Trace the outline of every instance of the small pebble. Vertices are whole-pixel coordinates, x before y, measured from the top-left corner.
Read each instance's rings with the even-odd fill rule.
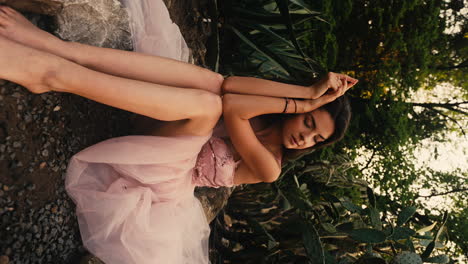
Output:
[[[26,114],[24,118],[24,120],[27,124],[28,123],[32,121],[32,116],[30,114]]]
[[[36,185],[33,183],[31,183],[27,185],[26,188],[27,190],[31,191],[36,189]]]

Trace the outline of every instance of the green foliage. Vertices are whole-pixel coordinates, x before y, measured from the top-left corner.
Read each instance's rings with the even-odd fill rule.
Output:
[[[301,38],[305,29],[304,24],[310,20],[319,19],[319,13],[309,9],[307,4],[302,1],[272,0],[259,3],[247,1],[236,2],[225,10],[228,18],[224,28],[235,34],[233,42],[238,44],[240,52],[234,56],[227,56],[223,71],[227,74],[263,76],[272,79],[281,79],[285,81],[294,82],[310,78],[315,71],[313,66],[315,62],[303,52]]]
[[[467,187],[466,172],[458,171],[447,173],[426,169],[417,169],[414,165],[414,150],[423,139],[434,138],[453,125],[462,132],[464,126],[457,123],[468,115],[467,54],[466,24],[455,1],[427,0],[366,1],[338,0],[309,1],[301,0],[244,0],[231,2],[224,8],[225,22],[222,33],[225,42],[221,70],[224,74],[245,75],[307,85],[319,74],[330,70],[344,72],[362,81],[349,92],[353,110],[353,120],[344,141],[330,148],[315,152],[285,165],[280,180],[272,185],[248,186],[233,197],[226,213],[239,221],[232,225],[239,233],[233,236],[225,234],[238,244],[232,261],[249,259],[255,263],[304,263],[317,260],[321,263],[385,263],[405,255],[404,251],[415,252],[425,261],[445,261],[446,256],[430,257],[440,252],[446,240],[457,242],[459,255],[468,251],[466,227],[468,218],[466,201],[452,196],[457,209],[451,213],[447,228],[436,224],[436,216],[415,211],[424,207],[414,202],[422,197],[411,188],[415,182],[430,190],[436,185],[447,193],[466,193]],[[450,82],[462,90],[446,102],[411,102],[408,98],[411,93],[420,89],[430,89],[440,82]],[[444,33],[445,27],[453,21],[439,14],[449,8],[454,9],[455,21],[461,22],[461,32],[450,35]],[[355,150],[362,147],[370,151],[371,155],[365,168],[358,168],[352,161],[358,155]],[[364,176],[380,189],[378,196],[361,180]],[[310,256],[321,242],[323,251],[319,259]],[[260,238],[238,239],[250,233]],[[436,226],[435,234],[431,233]]]
[[[402,209],[402,210],[398,216],[397,220],[397,224],[398,226],[402,226],[404,224],[413,216],[416,211],[416,207],[412,206],[410,206]]]
[[[304,247],[310,260],[314,263],[318,263],[317,264],[321,263],[325,264],[324,250],[318,233],[314,226],[309,223],[304,223],[303,226],[302,230],[304,231],[303,235]]]
[[[358,229],[352,230],[349,234],[349,236],[353,239],[359,242],[368,243],[381,243],[385,241],[387,237],[386,234],[381,231],[373,229],[367,228],[360,228],[362,229]]]
[[[448,256],[446,255],[436,255],[438,256],[431,257],[426,259],[425,262],[432,263],[448,263],[450,260]]]

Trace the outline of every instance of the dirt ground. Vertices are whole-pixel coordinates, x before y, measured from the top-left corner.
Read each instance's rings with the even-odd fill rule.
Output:
[[[71,156],[89,146],[109,138],[131,134],[133,114],[106,106],[71,94],[50,93],[39,95],[31,94],[24,88],[12,83],[0,80],[0,263],[77,263],[86,252],[82,247],[74,211],[74,205],[64,191],[64,176],[68,162]],[[207,17],[207,0],[165,0],[173,20],[179,25],[188,45],[192,49],[195,64],[204,65],[206,50],[205,45],[209,32],[209,25],[202,20]],[[44,28],[54,28],[49,24],[52,19],[45,17],[39,17],[39,24]]]

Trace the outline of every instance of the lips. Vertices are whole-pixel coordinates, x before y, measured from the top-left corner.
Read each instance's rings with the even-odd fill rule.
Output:
[[[292,141],[295,145],[299,146],[299,145],[295,139],[293,135],[292,137],[291,135]]]

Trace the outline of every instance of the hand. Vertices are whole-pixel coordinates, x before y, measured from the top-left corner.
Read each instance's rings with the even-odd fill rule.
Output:
[[[312,92],[312,99],[316,99],[322,96],[329,95],[334,95],[335,99],[340,96],[344,94],[347,90],[355,85],[359,81],[344,74],[341,74],[330,72],[326,76],[316,83],[311,86]]]
[[[329,85],[323,87],[332,87],[327,89],[325,93],[321,94],[322,95],[315,99],[310,99],[302,101],[303,105],[301,105],[300,111],[304,112],[308,112],[317,109],[322,106],[333,101],[344,94],[348,89],[356,84],[357,80],[345,75],[339,75],[339,79],[335,77],[339,74],[333,73],[329,73],[326,78]],[[336,81],[330,80],[329,77],[334,75]]]

